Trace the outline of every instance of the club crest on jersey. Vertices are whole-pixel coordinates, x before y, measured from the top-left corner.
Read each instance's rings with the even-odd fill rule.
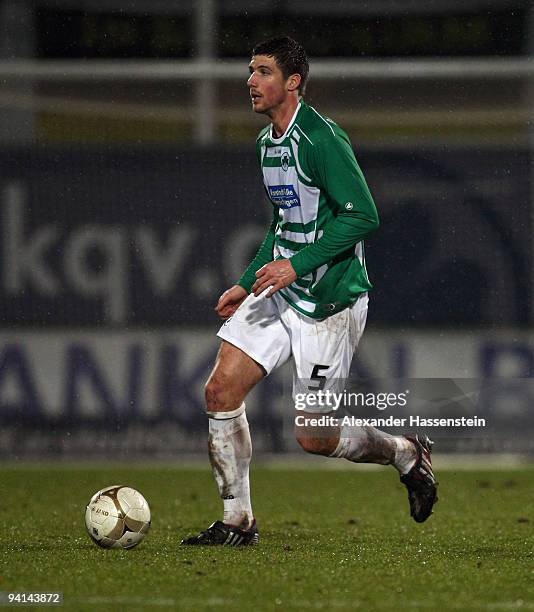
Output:
[[[273,203],[281,208],[286,209],[302,206],[298,195],[293,185],[274,185],[268,187],[269,196]]]
[[[290,162],[290,156],[288,152],[284,151],[281,156],[281,165],[283,170],[286,171],[288,170]]]

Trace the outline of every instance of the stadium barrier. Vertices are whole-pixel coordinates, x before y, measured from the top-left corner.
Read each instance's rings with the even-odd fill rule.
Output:
[[[64,457],[87,456],[96,458],[106,451],[118,458],[137,456],[162,457],[205,451],[206,419],[203,408],[203,385],[211,369],[218,345],[214,325],[212,330],[119,331],[5,332],[0,335],[0,458],[14,460],[41,456]],[[430,428],[429,432],[440,441],[440,451],[533,453],[534,418],[531,408],[534,398],[534,334],[530,332],[488,332],[469,330],[453,333],[376,330],[371,326],[364,335],[346,389],[368,394],[364,404],[352,404],[349,413],[359,417],[407,417],[400,430],[425,429],[409,419],[412,415],[423,418],[476,417],[486,420],[481,428]],[[274,373],[257,388],[246,403],[257,451],[280,452],[297,449],[293,436],[296,403],[292,397],[292,373],[289,365]],[[382,406],[372,399],[397,390],[409,401]]]

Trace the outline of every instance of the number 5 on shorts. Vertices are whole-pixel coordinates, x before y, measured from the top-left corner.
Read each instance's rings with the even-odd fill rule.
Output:
[[[327,376],[319,374],[320,370],[325,370],[331,367],[328,365],[323,365],[318,364],[314,365],[310,379],[318,382],[318,386],[313,386],[309,385],[308,388],[309,390],[314,391],[323,390],[326,384]]]

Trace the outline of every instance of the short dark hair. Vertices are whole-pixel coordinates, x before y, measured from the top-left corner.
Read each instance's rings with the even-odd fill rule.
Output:
[[[307,56],[303,47],[295,40],[287,36],[281,36],[268,39],[256,45],[252,51],[252,56],[259,55],[274,57],[286,80],[289,76],[298,73],[301,77],[301,83],[299,87],[299,94],[304,94],[309,71],[309,65]]]

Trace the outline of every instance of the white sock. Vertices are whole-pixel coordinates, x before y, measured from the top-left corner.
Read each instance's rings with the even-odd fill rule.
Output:
[[[209,456],[217,486],[224,505],[224,511],[223,522],[246,529],[252,524],[253,518],[250,495],[249,476],[249,468],[252,452],[252,447],[248,423],[243,404],[241,409],[228,413],[209,413]],[[239,412],[238,416],[224,417]]]
[[[413,443],[401,436],[394,437],[396,446],[395,459],[394,465],[401,475],[408,473],[413,466],[414,466],[417,459],[417,452]]]
[[[354,427],[342,426],[340,432],[340,440],[331,457],[340,457],[356,463],[393,464],[401,474],[407,473],[415,463],[416,453],[414,445],[404,437],[391,435],[373,427]]]

